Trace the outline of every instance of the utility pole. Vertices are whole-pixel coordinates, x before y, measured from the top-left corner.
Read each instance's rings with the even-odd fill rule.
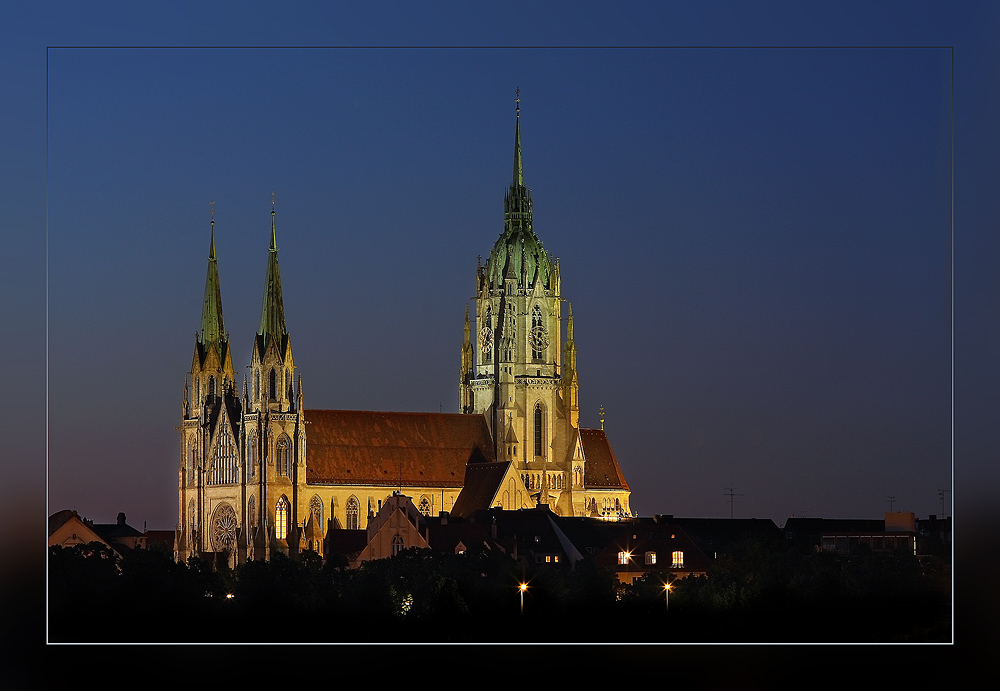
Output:
[[[730,505],[730,518],[733,519],[734,517],[734,496],[744,496],[744,494],[734,492],[735,488],[733,487],[723,487],[728,491],[723,494],[729,497],[728,502]]]
[[[938,492],[941,503],[942,511],[941,509],[942,518],[946,518],[945,503],[945,493],[949,493],[952,491],[949,489],[944,489],[938,488]]]
[[[886,502],[890,504],[890,513],[893,512],[893,507],[895,500],[895,496],[888,496]]]

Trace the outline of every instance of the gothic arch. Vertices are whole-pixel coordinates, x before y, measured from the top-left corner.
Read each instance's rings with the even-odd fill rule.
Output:
[[[352,495],[348,500],[346,506],[346,529],[353,530],[360,529],[360,503],[356,496]]]
[[[291,467],[292,463],[291,458],[292,453],[291,448],[291,442],[287,435],[282,433],[275,443],[275,456],[277,464],[277,472],[281,475],[291,477]]]
[[[324,507],[321,498],[315,493],[309,503],[309,511],[317,528],[322,528],[323,524],[323,511]]]
[[[547,411],[543,402],[539,400],[535,402],[533,417],[533,432],[534,456],[543,458],[547,456],[546,450],[547,432]]]
[[[287,538],[290,521],[290,505],[286,496],[282,495],[276,503],[275,514],[275,537],[282,540]]]
[[[232,553],[235,546],[238,527],[238,519],[235,511],[229,503],[223,502],[218,505],[212,515],[210,537],[213,551]]]
[[[258,523],[257,506],[255,496],[251,494],[248,500],[247,507],[247,523],[252,527],[256,527]]]

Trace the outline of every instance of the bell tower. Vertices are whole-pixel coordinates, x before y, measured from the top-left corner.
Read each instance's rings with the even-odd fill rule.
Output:
[[[249,476],[248,491],[248,545],[253,559],[268,559],[275,549],[293,555],[298,551],[303,527],[298,523],[305,514],[300,504],[305,493],[305,437],[300,378],[297,383],[290,339],[285,323],[275,227],[275,200],[272,194],[270,243],[259,327],[254,341],[251,359],[249,384],[245,384],[246,395],[245,424],[246,456]]]
[[[207,275],[204,292],[200,328],[196,335],[191,368],[184,387],[180,433],[180,461],[178,469],[178,517],[175,550],[181,560],[206,553],[226,553],[228,558],[236,557],[238,532],[239,494],[242,472],[239,436],[241,408],[236,387],[228,334],[225,330],[214,235],[214,211],[213,207]]]
[[[583,454],[579,441],[575,347],[568,341],[567,354],[572,353],[573,369],[565,373],[562,360],[560,272],[558,262],[547,253],[533,230],[533,198],[524,180],[520,125],[519,90],[516,97],[516,111],[513,174],[504,199],[504,225],[485,265],[479,260],[476,275],[476,309],[474,345],[467,336],[463,349],[460,412],[484,415],[492,429],[498,460],[513,460],[527,489],[537,503],[546,504],[563,515],[579,515],[583,508]],[[472,345],[476,362],[469,368],[467,346]]]

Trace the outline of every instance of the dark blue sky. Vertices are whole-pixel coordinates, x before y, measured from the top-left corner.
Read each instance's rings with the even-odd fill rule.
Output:
[[[272,188],[277,192],[277,224],[287,320],[309,407],[402,410],[455,410],[463,310],[472,294],[476,255],[486,256],[502,226],[502,196],[511,171],[514,86],[521,86],[525,178],[535,197],[535,231],[562,266],[563,289],[576,317],[583,425],[596,426],[599,406],[640,514],[728,516],[724,487],[737,488],[736,516],[878,517],[894,495],[897,509],[940,514],[938,489],[952,487],[952,90],[955,86],[955,186],[974,200],[955,193],[955,322],[989,313],[990,284],[974,263],[996,243],[976,233],[982,154],[996,138],[963,140],[963,124],[995,111],[996,98],[967,67],[972,56],[985,66],[980,24],[997,13],[987,8],[939,22],[926,8],[893,25],[888,39],[845,20],[824,30],[787,14],[788,34],[760,22],[758,38],[741,10],[675,19],[693,28],[686,40],[640,29],[631,41],[617,18],[605,26],[614,44],[787,45],[779,48],[131,49],[52,48],[26,90],[47,96],[48,326],[48,497],[50,512],[69,506],[100,521],[126,510],[131,523],[170,528],[176,519],[176,418],[200,314],[208,240],[209,201],[214,201],[223,302],[238,371],[247,365],[263,287]],[[253,26],[241,41],[231,29],[180,28],[184,41],[154,28],[139,43],[105,26],[86,42],[65,26],[47,45],[327,44],[315,30],[294,38],[280,19],[265,39]],[[973,469],[989,410],[966,404],[968,466]],[[517,41],[545,45],[602,43],[583,26],[576,42],[555,30]],[[38,122],[13,147],[37,168]],[[39,199],[21,175],[7,185],[15,198]],[[983,353],[982,330],[966,327],[968,354]],[[981,394],[996,369],[966,374]],[[499,32],[485,31],[468,45],[505,43]],[[39,382],[17,372],[16,384],[35,391]],[[714,39],[698,20],[724,28]],[[23,246],[46,251],[31,233]],[[338,43],[384,44],[372,37]],[[963,207],[971,230],[959,229]],[[803,48],[815,42],[846,48]]]

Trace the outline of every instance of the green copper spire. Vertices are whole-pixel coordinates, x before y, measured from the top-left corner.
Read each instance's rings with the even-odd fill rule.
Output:
[[[211,223],[211,237],[208,269],[203,300],[203,307],[198,341],[202,348],[202,353],[207,352],[208,347],[214,344],[218,346],[225,338],[225,333],[221,295],[214,241],[214,207]]]
[[[265,337],[271,336],[280,342],[282,338],[287,334],[285,324],[276,241],[275,222],[274,195],[272,192],[272,218],[271,237],[267,273],[263,299],[261,318],[258,334]]]
[[[515,139],[515,147],[512,188],[524,187],[519,124],[519,87],[516,90],[516,116]]]
[[[505,279],[509,271],[517,278],[521,289],[526,289],[540,281],[544,287],[550,288],[551,264],[547,254],[532,228],[532,199],[530,191],[524,184],[519,115],[519,88],[516,97],[516,118],[513,175],[511,184],[504,198],[504,231],[496,242],[487,263],[486,277],[490,285],[495,288]]]

